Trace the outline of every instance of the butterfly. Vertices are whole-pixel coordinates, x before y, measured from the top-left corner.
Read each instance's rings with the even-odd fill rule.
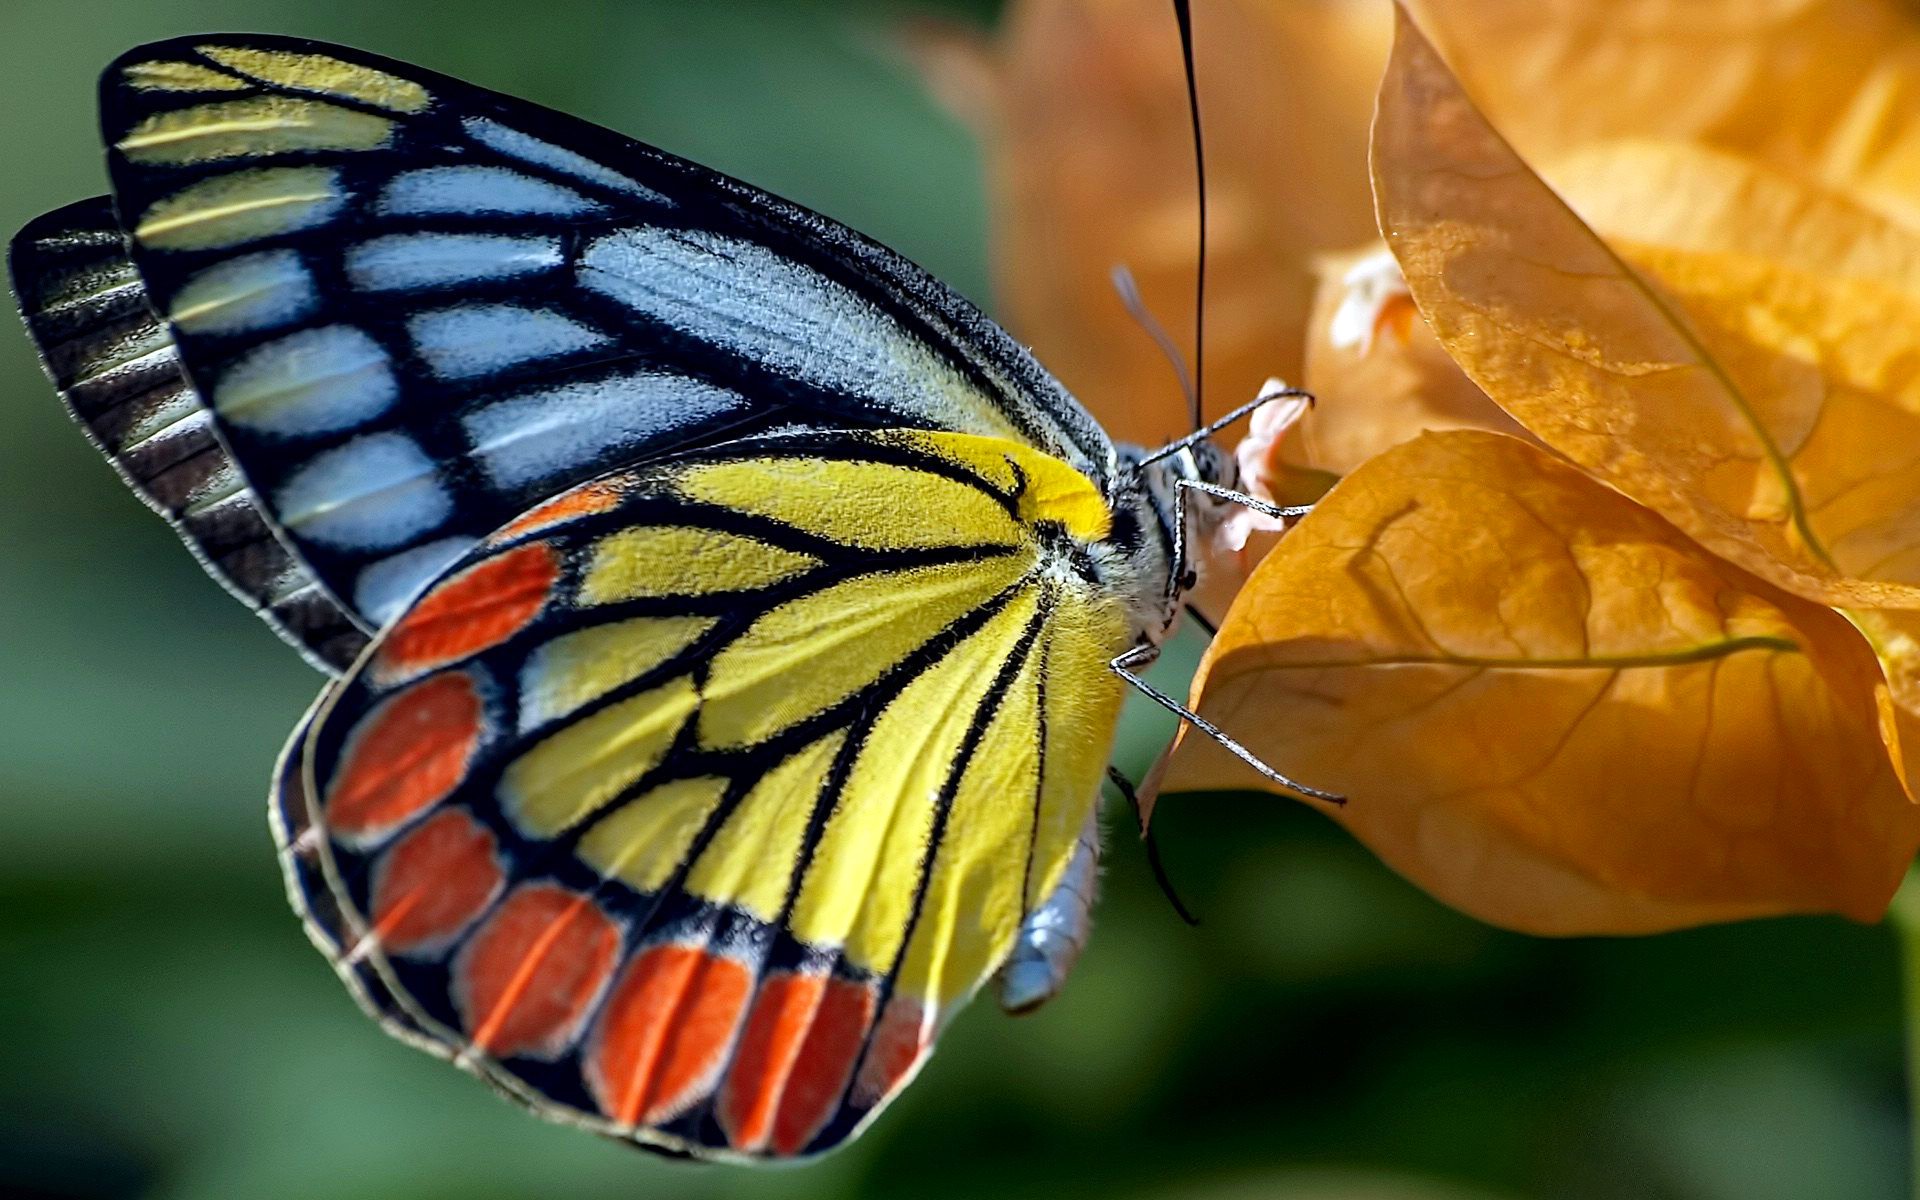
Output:
[[[205,36],[144,45],[109,66],[99,89],[112,192],[44,215],[12,243],[14,288],[53,383],[103,453],[229,590],[330,678],[280,758],[269,805],[293,906],[355,997],[391,1033],[463,1067],[541,1115],[664,1152],[750,1161],[815,1155],[854,1137],[916,1073],[954,1013],[990,980],[1015,1012],[1054,994],[1086,937],[1100,839],[1095,807],[1129,670],[1152,658],[1196,580],[1186,547],[1236,479],[1206,428],[1155,453],[1118,446],[1014,339],[905,259],[821,216],[621,135],[430,72],[338,46],[266,36]]]

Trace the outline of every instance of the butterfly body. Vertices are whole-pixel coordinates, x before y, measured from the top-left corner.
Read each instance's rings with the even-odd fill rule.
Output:
[[[115,194],[47,215],[16,238],[11,264],[22,306],[57,387],[111,460],[235,593],[333,677],[282,756],[271,807],[295,906],[356,997],[395,1034],[460,1064],[544,1115],[665,1151],[752,1160],[817,1154],[854,1134],[913,1076],[956,1009],[1011,959],[1001,997],[1021,1010],[1050,996],[1083,940],[1098,841],[1094,809],[1123,691],[1113,661],[1167,635],[1190,583],[1180,544],[1212,508],[1181,503],[1180,480],[1231,483],[1231,463],[1205,442],[1158,461],[1113,445],[1080,405],[990,320],[898,256],[820,217],[639,143],[400,63],[291,39],[204,37],[144,46],[108,68],[100,94]]]

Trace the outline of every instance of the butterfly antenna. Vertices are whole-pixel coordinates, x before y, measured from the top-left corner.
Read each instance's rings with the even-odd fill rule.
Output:
[[[1148,863],[1158,886],[1178,917],[1190,927],[1199,925],[1200,921],[1185,904],[1173,886],[1160,855],[1157,841],[1145,816],[1138,794],[1130,780],[1110,764],[1107,769],[1107,777],[1134,810],[1145,847]]]
[[[1187,90],[1196,174],[1198,207],[1198,257],[1196,277],[1195,321],[1193,370],[1196,386],[1188,392],[1191,426],[1197,429],[1203,424],[1204,354],[1204,318],[1206,295],[1208,212],[1205,159],[1193,48],[1190,0],[1174,0],[1174,9],[1179,30]]]
[[[1200,412],[1193,379],[1179,349],[1171,336],[1146,305],[1131,271],[1123,264],[1116,264],[1111,271],[1112,284],[1128,314],[1156,344],[1172,368],[1190,413]]]
[[[1262,393],[1252,401],[1237,407],[1227,414],[1185,436],[1155,450],[1138,460],[1138,466],[1144,466],[1171,456],[1195,444],[1205,440],[1267,404],[1284,399],[1305,399],[1311,407],[1315,398],[1311,393],[1296,388],[1284,387],[1277,390]]]

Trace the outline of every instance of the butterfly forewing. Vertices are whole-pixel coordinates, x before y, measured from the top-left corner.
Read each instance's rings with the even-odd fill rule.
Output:
[[[356,991],[400,1033],[422,1039],[545,1113],[656,1146],[739,1157],[788,1157],[823,1151],[850,1135],[912,1076],[947,1019],[1007,957],[1023,920],[1060,880],[1089,815],[1110,741],[1121,686],[1103,667],[1131,638],[1121,604],[1096,585],[1086,545],[1106,533],[1107,508],[1091,482],[1064,463],[1007,440],[920,432],[794,434],[737,441],[589,482],[525,513],[445,571],[334,690],[289,752],[279,795],[291,888]]]
[[[1112,448],[1088,417],[1021,349],[968,304],[902,259],[831,222],[705,169],[595,127],[440,76],[346,49],[286,39],[214,36],[154,44],[124,57],[103,76],[100,103],[119,220],[151,308],[165,319],[186,377],[281,538],[334,598],[369,629],[385,624],[422,584],[515,514],[579,482],[671,448],[778,427],[909,426],[1006,438],[1042,450],[1104,484]]]

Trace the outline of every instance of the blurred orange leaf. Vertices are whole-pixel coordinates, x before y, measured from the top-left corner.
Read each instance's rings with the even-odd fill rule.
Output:
[[[1881,747],[1875,698],[1880,677],[1869,649],[1842,619],[1717,559],[1655,515],[1529,444],[1494,433],[1430,433],[1372,459],[1340,483],[1256,570],[1211,647],[1194,685],[1204,714],[1299,779],[1352,797],[1336,817],[1388,863],[1446,902],[1501,926],[1543,933],[1642,932],[1768,913],[1835,910],[1864,920],[1877,918],[1920,842],[1920,809],[1908,802]],[[1190,729],[1178,744],[1165,783],[1169,789],[1257,785],[1254,775]]]
[[[1567,149],[1622,136],[1693,141],[1740,153],[1861,198],[1908,221],[1920,218],[1920,13],[1898,0],[1575,0],[1426,0],[1416,9],[1472,93],[1526,156],[1543,163]]]
[[[1819,277],[1761,259],[1633,246],[1642,274],[1576,217],[1489,126],[1427,41],[1403,14],[1375,126],[1373,168],[1380,219],[1413,295],[1444,345],[1476,383],[1545,443],[1673,521],[1710,549],[1779,585],[1824,602],[1862,607],[1920,608],[1920,361],[1912,343],[1920,305],[1878,281]]]
[[[1153,445],[1191,428],[1169,369],[1114,295],[1109,270],[1120,263],[1133,270],[1145,301],[1190,355],[1197,209],[1182,64],[1165,0],[1019,0],[979,64],[957,59],[954,41],[921,43],[934,54],[934,85],[982,125],[990,173],[996,277],[1008,324],[1117,437]],[[1351,0],[1219,0],[1194,7],[1195,48],[1208,147],[1210,230],[1206,390],[1215,411],[1253,397],[1267,377],[1300,378],[1302,333],[1312,295],[1311,255],[1374,237],[1365,162],[1366,127],[1389,32],[1384,8]],[[994,81],[989,97],[977,96],[982,75]]]
[[[1588,225],[1603,235],[1682,250],[1729,253],[1761,257],[1789,268],[1839,278],[1875,281],[1920,295],[1920,237],[1911,229],[1841,193],[1811,184],[1755,159],[1693,143],[1624,139],[1585,145],[1549,160],[1543,173]]]

